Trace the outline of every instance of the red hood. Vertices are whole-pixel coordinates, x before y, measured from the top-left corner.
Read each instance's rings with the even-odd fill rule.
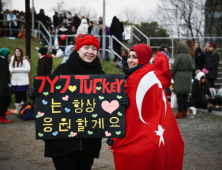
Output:
[[[53,58],[51,55],[47,54],[45,55],[43,55],[45,56],[40,59],[45,58]]]
[[[135,46],[130,49],[133,49],[136,53],[138,58],[139,64],[138,62],[139,66],[141,64],[148,64],[152,56],[152,49],[150,48],[151,47],[145,44],[139,44],[135,45]]]

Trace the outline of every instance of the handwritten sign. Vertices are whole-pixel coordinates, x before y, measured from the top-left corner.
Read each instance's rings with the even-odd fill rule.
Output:
[[[36,125],[36,139],[50,139],[73,138],[93,138],[110,137],[121,138],[125,137],[125,106],[119,104],[119,100],[124,96],[124,75],[107,75],[62,75],[40,76],[35,76],[33,85],[39,89],[40,96],[35,99]]]

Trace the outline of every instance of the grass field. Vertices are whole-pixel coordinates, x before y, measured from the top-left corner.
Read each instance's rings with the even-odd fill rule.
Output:
[[[15,48],[20,48],[24,51],[23,52],[25,56],[26,54],[25,46],[26,47],[25,39],[16,39],[0,38],[0,48],[2,48],[4,47],[9,49],[12,57],[13,54],[14,56],[14,52]],[[40,48],[42,47],[40,43],[39,45],[39,42],[35,40],[31,40],[31,68],[32,66],[31,75],[33,81],[34,74],[35,76],[37,72],[38,58],[38,51],[36,48],[36,47]],[[104,70],[106,74],[119,74],[123,73],[121,70],[116,67],[116,65],[111,62],[103,61],[105,62],[101,62],[103,70]],[[54,57],[53,60],[53,62],[52,73],[56,67],[61,64],[62,58],[58,57]],[[12,97],[12,102],[10,106],[10,108],[14,108],[15,98],[13,94]],[[27,100],[30,101],[32,100],[28,97]]]

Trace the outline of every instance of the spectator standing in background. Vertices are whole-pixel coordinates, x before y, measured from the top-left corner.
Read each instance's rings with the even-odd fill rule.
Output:
[[[81,22],[81,21],[77,14],[75,14],[73,18],[75,29],[77,30]]]
[[[19,22],[19,28],[20,30],[18,36],[19,37],[25,38],[25,31],[22,30],[25,29],[25,16],[24,12],[21,12],[19,16],[19,20],[18,18]]]
[[[195,76],[196,66],[194,52],[193,41],[191,40],[186,40],[186,44],[188,45],[189,49],[189,54],[191,55],[193,63],[192,66],[193,67],[192,74],[192,76],[193,80]]]
[[[55,11],[55,14],[53,16],[53,23],[54,29],[56,29],[60,23],[59,24],[58,17],[58,12]]]
[[[206,43],[203,51],[205,56],[206,54],[209,50],[209,46],[210,44],[211,43],[207,42]]]
[[[195,41],[194,44],[195,54],[194,52],[195,56],[195,61],[197,71],[198,70],[202,70],[204,66],[204,55],[201,48],[200,47],[199,42]]]
[[[61,16],[62,18],[62,23],[65,24],[66,22],[67,16],[66,18],[66,13],[64,11]]]
[[[42,76],[51,75],[52,66],[53,62],[53,58],[52,56],[48,54],[48,49],[45,47],[43,47],[39,49],[38,54],[39,58],[38,63],[37,74],[38,76]]]
[[[69,31],[68,30],[65,26],[65,24],[60,24],[58,28],[59,28],[58,31],[58,35],[61,35],[63,34],[68,35]],[[59,37],[58,39],[60,43],[59,45],[63,47],[60,48],[64,51],[64,47],[68,44],[66,44],[66,39],[64,40],[61,39],[60,36]]]
[[[218,67],[219,63],[219,55],[216,50],[217,47],[216,46],[214,43],[211,43],[209,46],[209,52],[206,53],[204,67],[207,71],[204,73],[206,73],[206,77],[208,81],[209,85],[209,87],[213,87],[213,88],[215,87],[214,82],[217,78]]]
[[[40,11],[38,15],[37,16],[37,20],[41,21],[42,23],[47,30],[48,27],[47,18],[43,9],[40,9]],[[40,29],[43,34],[46,35],[45,29],[40,25]]]
[[[9,49],[5,48],[1,48],[0,51],[0,123],[11,123],[11,120],[7,120],[6,117],[6,113],[9,106],[11,102],[11,97],[12,93],[10,80],[10,76],[9,67],[8,68],[9,63],[8,60],[10,56],[10,52]]]
[[[26,92],[29,91],[29,78],[28,74],[30,70],[30,64],[27,57],[23,55],[23,51],[19,48],[16,48],[14,54],[11,58],[11,60],[9,68],[11,75],[12,73],[11,80],[12,88],[15,95],[15,103],[16,111],[12,113],[17,114],[18,114],[22,104],[27,101],[27,99]]]
[[[170,48],[166,45],[161,45],[159,49],[158,50],[153,62],[155,73],[157,77],[160,81],[162,85],[164,92],[168,89],[171,84],[171,80],[172,74],[169,69],[169,58]]]
[[[64,24],[63,23],[62,13],[58,13],[57,18],[58,16],[58,27],[60,24]]]
[[[10,11],[7,15],[7,21],[11,21],[9,23],[9,27],[11,27],[13,29],[17,29],[18,27],[17,18],[15,14],[14,15],[13,11]],[[11,36],[17,37],[18,31],[14,30],[13,30],[12,29],[10,37]]]
[[[88,34],[92,34],[91,33],[93,26],[93,21],[89,21]]]
[[[114,16],[111,24],[110,30],[110,34],[115,36],[121,43],[122,41],[122,35],[124,31],[124,29],[123,25],[116,16]],[[113,48],[116,53],[120,56],[121,56],[121,46],[114,38],[113,43]],[[116,57],[115,55],[114,61],[117,61],[118,59],[117,55]]]
[[[100,22],[98,23],[103,22],[103,18],[101,17],[99,17],[99,21],[97,22]]]
[[[18,26],[17,19],[16,15],[12,12],[14,11],[10,11],[7,15],[7,21],[12,21],[10,22],[9,23],[9,27],[12,26],[10,27],[14,28]]]
[[[187,44],[185,43],[178,43],[175,47],[175,54],[176,54],[172,72],[174,81],[174,92],[177,96],[178,108],[178,112],[175,116],[176,118],[180,118],[187,117],[188,96],[189,93],[191,93],[192,87],[192,68],[193,70],[192,63],[192,58],[190,54],[189,53],[189,48]],[[193,44],[192,47],[193,49]]]
[[[98,23],[97,25],[97,21],[95,19],[93,22],[93,27],[91,31],[91,34],[94,35],[99,35],[99,28],[100,30]]]
[[[77,30],[77,36],[80,34],[88,34],[88,30],[89,24],[88,26],[87,21],[84,17],[81,21],[81,23]]]

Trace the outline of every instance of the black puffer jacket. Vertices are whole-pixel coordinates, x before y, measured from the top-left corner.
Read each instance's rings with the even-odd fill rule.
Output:
[[[210,96],[209,85],[208,87],[207,83],[205,83],[201,85],[200,86],[198,80],[195,79],[193,83],[192,89],[192,93],[191,98],[194,99],[201,97],[205,97],[206,93],[209,97]]]
[[[195,51],[195,59],[196,69],[202,70],[204,66],[204,60],[205,60],[203,52],[202,52],[201,48],[197,48]]]
[[[4,58],[0,57],[0,96],[10,96],[12,93],[11,87],[9,86],[10,82],[10,74],[8,64],[6,60]]]
[[[66,139],[50,140],[46,140],[45,143],[45,156],[50,157],[56,157],[68,154],[74,151],[80,150],[84,150],[96,158],[98,158],[101,147],[101,138],[90,138],[86,139]],[[59,75],[80,74],[105,74],[102,70],[102,69],[99,58],[98,57],[91,63],[87,63],[85,62],[81,59],[76,51],[73,51],[71,54],[69,59],[63,64],[57,67],[53,73],[55,75]]]
[[[209,69],[209,73],[207,75],[206,73],[206,78],[209,79],[217,79],[218,68],[219,62],[219,56],[217,52],[213,55],[212,52],[207,52],[209,53],[206,53],[204,66],[208,71]]]

